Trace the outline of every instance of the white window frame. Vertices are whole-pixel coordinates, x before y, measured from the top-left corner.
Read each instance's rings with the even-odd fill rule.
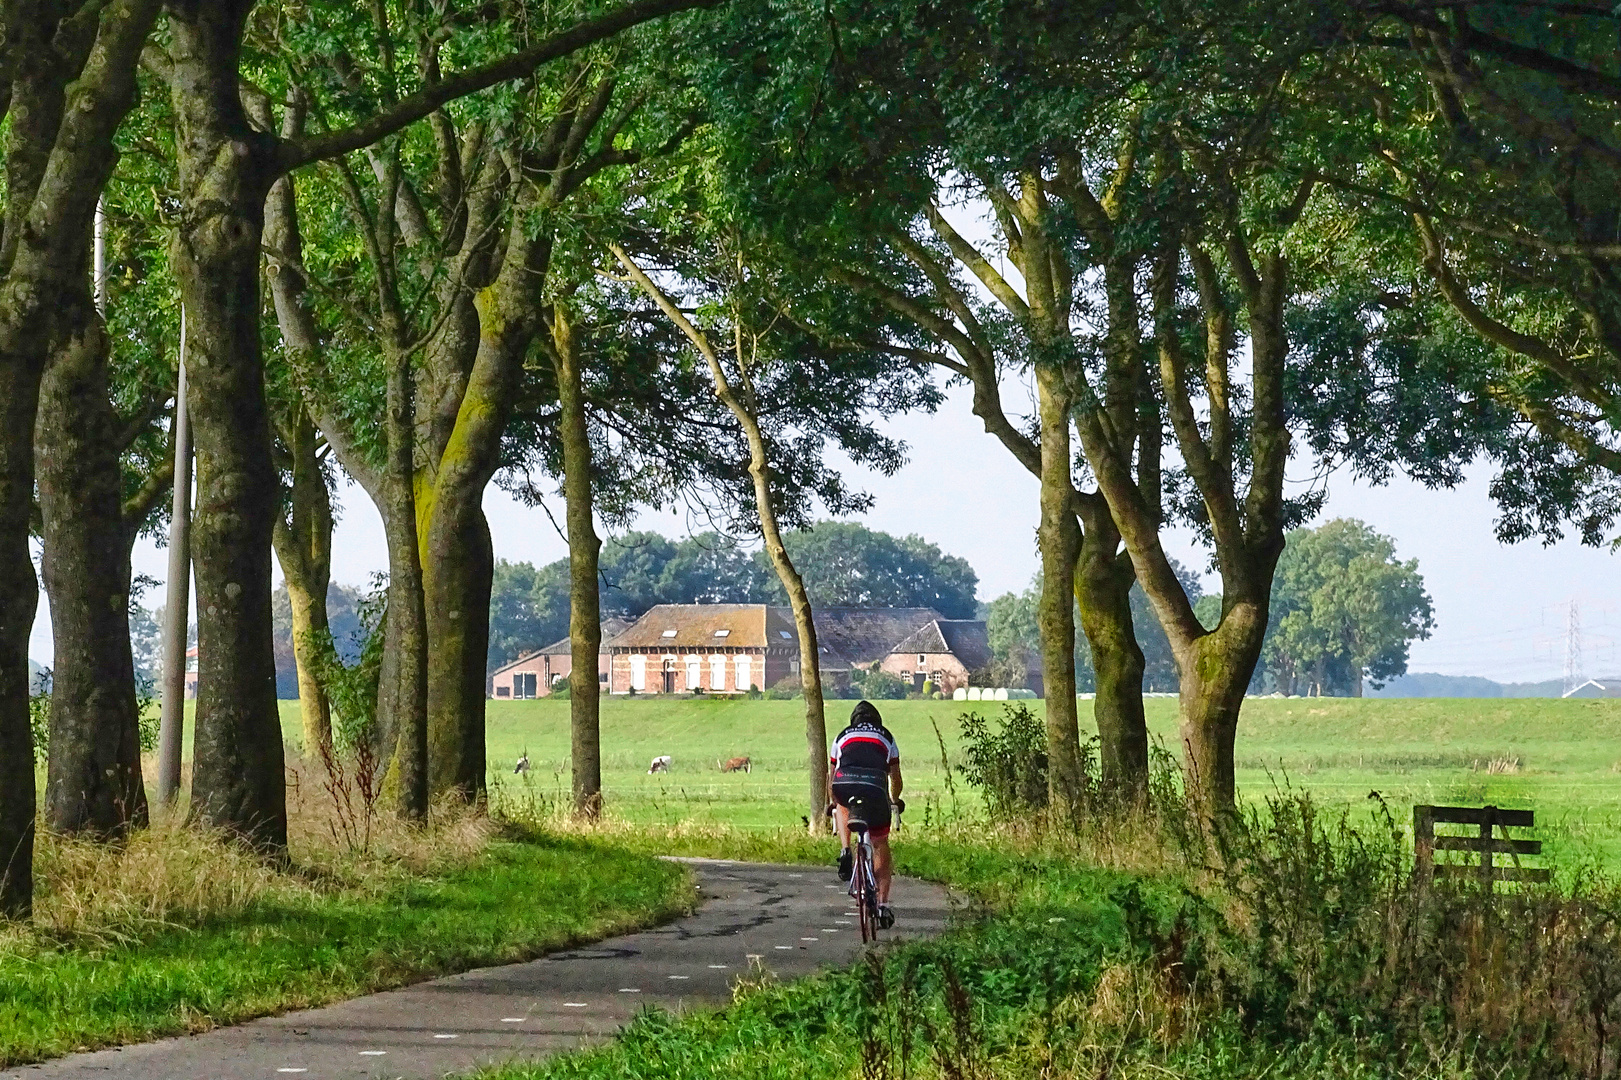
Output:
[[[630,663],[630,688],[643,693],[646,689],[646,656],[638,654],[632,654],[629,659]]]
[[[721,691],[725,690],[726,670],[726,658],[724,654],[712,654],[710,660],[710,684],[709,689],[713,691]]]
[[[752,657],[748,654],[737,654],[734,658],[734,681],[736,689],[740,691],[747,691],[753,683],[752,672]]]
[[[686,689],[690,692],[702,688],[702,657],[691,655],[686,658]]]

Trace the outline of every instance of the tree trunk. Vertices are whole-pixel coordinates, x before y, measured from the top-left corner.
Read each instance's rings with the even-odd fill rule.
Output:
[[[319,331],[306,305],[295,187],[291,178],[283,177],[274,185],[266,202],[266,240],[273,251],[267,269],[284,345],[301,381],[306,383],[306,404],[347,472],[362,484],[382,518],[389,555],[389,574],[376,714],[372,731],[353,733],[372,740],[383,768],[382,789],[398,813],[408,820],[425,821],[428,810],[427,763],[427,671],[424,602],[414,493],[414,412],[411,361],[388,347],[385,428],[385,460],[381,469],[374,468],[354,441],[340,410],[329,408],[323,396],[308,385],[315,374],[320,350]]]
[[[178,121],[177,154],[185,211],[170,254],[188,316],[189,407],[197,454],[197,502],[192,535],[199,631],[199,688],[195,723],[192,810],[201,821],[237,835],[261,850],[280,854],[286,847],[284,755],[276,698],[271,615],[271,545],[279,484],[272,462],[260,340],[259,276],[264,203],[273,175],[273,140],[252,130],[242,110],[235,71],[242,26],[249,3],[233,0],[228,3],[170,3],[172,97]]]
[[[1041,367],[1037,372],[1041,434],[1040,521],[1038,539],[1042,562],[1042,586],[1037,615],[1043,654],[1050,806],[1057,820],[1070,820],[1078,812],[1086,781],[1081,771],[1076,684],[1074,670],[1074,596],[1083,537],[1071,503],[1072,484],[1069,426],[1069,398],[1057,373]]]
[[[43,522],[43,574],[50,599],[54,652],[46,810],[48,827],[61,833],[116,837],[147,821],[147,803],[141,772],[138,716],[129,625],[130,548],[123,518],[118,417],[110,404],[107,367],[109,342],[87,290],[64,301],[74,317],[64,323],[78,329],[56,346],[42,381],[36,442],[39,496]]]
[[[330,636],[327,607],[333,522],[330,496],[318,456],[316,428],[301,405],[295,405],[296,414],[285,432],[291,467],[290,514],[277,517],[273,536],[275,549],[288,589],[292,620],[292,641],[297,669],[301,718],[305,752],[310,755],[331,741],[331,710],[321,667],[323,651]]]
[[[34,437],[40,382],[51,342],[57,303],[88,277],[90,236],[95,207],[116,159],[111,139],[134,102],[136,63],[158,9],[157,0],[117,0],[74,14],[75,30],[59,36],[66,12],[34,5],[8,7],[5,33],[10,91],[5,145],[6,193],[0,260],[6,269],[0,296],[0,917],[28,916],[32,902],[32,860],[36,810],[36,786],[29,713],[28,640],[37,606],[38,588],[28,546],[34,488]],[[76,48],[88,39],[86,17],[97,23],[91,48]]]
[[[409,821],[426,821],[429,805],[428,735],[428,642],[423,571],[420,558],[415,498],[412,488],[414,471],[413,391],[410,356],[392,356],[387,395],[388,460],[381,484],[383,497],[379,505],[389,548],[389,579],[375,737],[385,769],[385,791],[390,791],[397,811]]]
[[[1241,706],[1258,661],[1267,623],[1267,603],[1240,602],[1228,607],[1217,630],[1194,639],[1178,657],[1180,681],[1179,708],[1180,733],[1184,750],[1184,776],[1186,792],[1207,821],[1219,821],[1232,815],[1236,808],[1234,747]]]
[[[38,587],[28,545],[33,489],[33,437],[40,372],[27,359],[34,351],[12,349],[0,336],[0,917],[27,918],[32,908],[32,872],[37,793],[29,709],[28,642],[37,605]],[[37,355],[45,356],[42,342]]]
[[[481,503],[482,483],[474,490],[438,491],[431,513],[423,515],[427,520],[422,548],[427,640],[427,734],[429,790],[435,798],[448,794],[471,803],[481,799],[486,788],[487,765],[485,727],[489,602],[493,578],[493,550]]]
[[[601,816],[600,686],[598,668],[601,639],[600,597],[597,583],[601,542],[595,530],[591,444],[587,419],[581,357],[569,314],[560,304],[554,307],[551,331],[552,355],[558,387],[569,551],[571,668],[570,681],[571,751],[574,808],[577,815],[592,821]]]
[[[1074,585],[1083,630],[1091,649],[1096,682],[1094,717],[1099,735],[1101,781],[1106,793],[1126,807],[1139,802],[1146,793],[1148,777],[1148,740],[1142,694],[1145,659],[1134,632],[1130,595],[1135,578],[1128,558],[1116,551],[1119,541],[1105,506],[1086,520]]]

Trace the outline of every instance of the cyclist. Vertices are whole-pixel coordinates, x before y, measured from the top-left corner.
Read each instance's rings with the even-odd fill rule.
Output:
[[[834,740],[830,755],[829,801],[836,806],[836,821],[842,849],[838,862],[839,880],[850,880],[853,864],[849,828],[851,816],[866,823],[873,850],[873,868],[877,881],[880,928],[889,929],[895,920],[888,903],[892,872],[892,860],[888,837],[891,823],[891,799],[900,811],[905,809],[900,797],[903,787],[897,744],[874,705],[864,699],[853,708],[849,724]]]

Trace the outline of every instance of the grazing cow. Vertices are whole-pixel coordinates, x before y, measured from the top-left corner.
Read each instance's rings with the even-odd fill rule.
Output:
[[[739,771],[747,773],[751,772],[751,757],[744,756],[734,758],[724,762],[717,761],[718,766],[722,772],[729,773]]]
[[[516,763],[514,770],[514,774],[520,774],[527,773],[530,768],[529,760],[526,751]]]
[[[670,755],[661,755],[653,758],[647,771],[650,774],[669,771],[672,763],[672,759]]]

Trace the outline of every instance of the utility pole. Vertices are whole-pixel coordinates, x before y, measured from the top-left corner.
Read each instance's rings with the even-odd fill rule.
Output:
[[[1585,681],[1583,675],[1582,640],[1578,601],[1574,598],[1570,601],[1567,625],[1567,637],[1563,696],[1568,696]]]
[[[158,771],[159,801],[173,805],[180,790],[190,592],[189,526],[192,478],[192,455],[187,407],[186,356],[187,325],[185,308],[182,304],[177,389],[174,422],[175,457],[166,606],[164,624],[163,686]]]

